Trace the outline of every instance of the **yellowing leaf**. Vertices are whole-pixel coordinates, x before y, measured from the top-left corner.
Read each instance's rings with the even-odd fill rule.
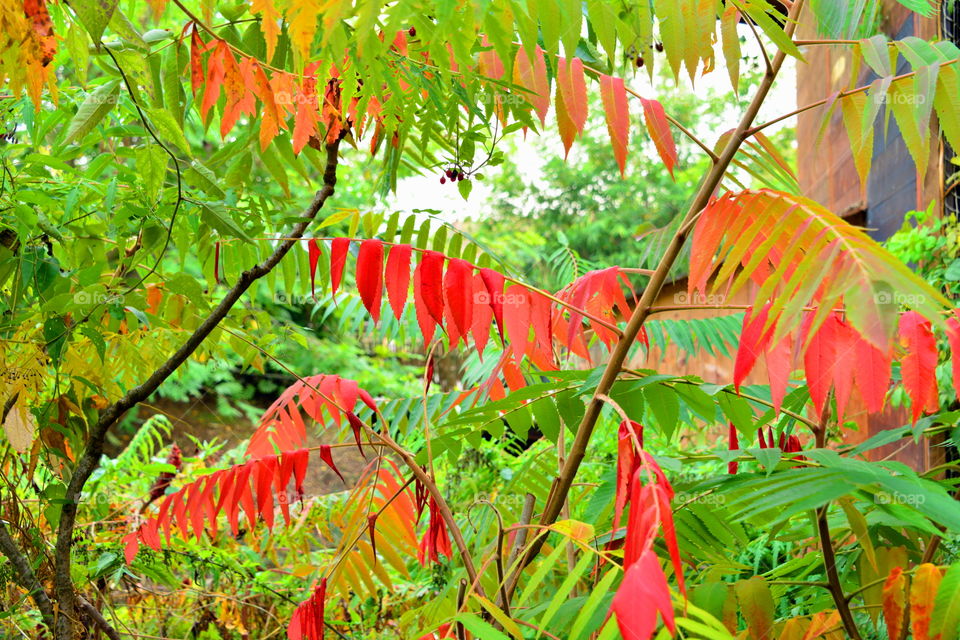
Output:
[[[34,418],[21,394],[16,402],[10,410],[3,424],[4,431],[13,449],[20,453],[24,453],[31,448],[36,430],[36,424]]]
[[[930,635],[931,617],[935,600],[942,576],[938,568],[930,563],[923,563],[916,568],[912,581],[909,600],[910,608],[910,622],[914,640],[931,640],[936,636]]]
[[[902,629],[905,598],[906,577],[900,567],[894,567],[883,586],[882,605],[883,613],[887,628],[889,638],[899,638]]]

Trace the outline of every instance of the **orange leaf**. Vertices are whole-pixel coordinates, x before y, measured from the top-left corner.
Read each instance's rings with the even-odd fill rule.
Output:
[[[906,578],[900,566],[893,568],[884,584],[882,592],[882,609],[887,628],[889,638],[900,638],[903,621],[905,598],[904,590],[906,583]]]
[[[960,399],[960,321],[955,317],[951,317],[946,321],[947,327],[947,336],[951,353],[953,386],[958,399]]]
[[[279,132],[279,128],[283,125],[272,87],[263,69],[258,65],[253,65],[254,86],[254,92],[262,104],[263,108],[260,120],[259,138],[261,150],[265,149]]]
[[[555,106],[558,128],[565,151],[565,160],[568,154],[577,133],[577,129],[568,112],[561,92],[559,82],[555,92]]]
[[[587,119],[587,95],[582,61],[576,57],[569,61],[562,57],[558,57],[557,80],[558,89],[570,120],[576,129],[577,133],[582,133]]]
[[[934,602],[942,576],[939,569],[933,564],[925,563],[917,566],[912,580],[909,600],[910,610],[910,622],[914,640],[934,640],[940,636],[930,637],[930,630],[931,616]]]
[[[677,161],[677,152],[666,115],[661,104],[657,100],[640,98],[643,107],[645,120],[648,131],[662,160],[670,173],[673,177],[673,168]]]
[[[550,95],[546,67],[543,51],[538,45],[535,50],[532,66],[522,48],[518,49],[514,64],[513,77],[513,83],[530,91],[521,95],[531,104],[541,121],[541,125],[545,124],[545,119],[550,103]]]
[[[274,4],[273,0],[251,0],[250,11],[255,14],[261,14],[260,26],[266,43],[266,62],[272,61],[276,46],[280,29],[279,25],[281,17]]]
[[[228,48],[218,46],[212,52],[207,61],[207,70],[203,96],[201,106],[201,111],[202,119],[206,121],[209,110],[219,99],[221,86],[224,80],[225,73],[223,57],[223,51]]]
[[[616,159],[620,169],[621,176],[624,176],[629,136],[629,115],[626,91],[622,78],[604,75],[600,76],[600,88],[606,116],[606,123]]]

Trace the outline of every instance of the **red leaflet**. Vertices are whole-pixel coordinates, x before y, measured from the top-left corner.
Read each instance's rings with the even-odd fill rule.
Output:
[[[321,253],[321,249],[315,238],[308,241],[308,249],[310,270],[311,286],[311,292],[313,297],[315,298],[315,282],[316,270]]]
[[[498,80],[503,76],[505,71],[503,63],[497,54],[493,49],[487,35],[483,34],[481,41],[481,45],[485,50],[480,53],[478,57],[479,69],[480,73],[490,79]]]
[[[617,532],[623,510],[630,500],[632,480],[640,466],[640,459],[637,452],[643,447],[643,426],[633,421],[622,421],[618,430],[618,457],[617,462],[615,510],[611,538]]]
[[[868,411],[872,413],[880,412],[883,408],[886,395],[889,389],[891,376],[891,356],[889,351],[885,352],[879,349],[858,334],[854,350],[854,373],[855,383],[866,405]]]
[[[809,342],[808,348],[804,354],[804,366],[810,394],[817,416],[821,415],[832,383],[834,379],[834,368],[836,359],[835,348],[839,322],[835,313],[830,313]],[[808,335],[814,315],[811,311],[805,319],[801,335]]]
[[[209,110],[218,100],[225,73],[223,63],[223,54],[224,48],[218,46],[214,48],[207,61],[207,72],[201,108],[202,119],[206,121]]]
[[[252,114],[255,110],[255,102],[253,94],[247,87],[255,85],[253,70],[255,63],[252,58],[245,58],[241,67],[237,62],[225,41],[221,40],[219,46],[223,48],[222,58],[224,69],[225,105],[221,119],[220,134],[224,139],[242,114]]]
[[[124,545],[124,553],[126,564],[131,565],[139,550],[140,543],[143,543],[155,551],[159,550],[161,546],[161,541],[159,537],[157,520],[149,518],[135,530],[123,536],[121,539]]]
[[[768,343],[764,355],[770,387],[772,404],[775,412],[779,414],[785,394],[790,374],[793,369],[793,339],[792,334],[787,334],[775,345]]]
[[[390,248],[385,271],[385,277],[388,300],[395,316],[399,320],[403,312],[408,294],[410,279],[410,269],[411,245],[399,244]]]
[[[335,295],[338,288],[341,282],[343,273],[350,244],[350,240],[346,238],[333,238],[331,245],[330,269],[331,289],[331,294]]]
[[[850,397],[854,380],[854,369],[857,344],[859,337],[854,328],[838,318],[835,328],[835,335],[833,379],[836,400],[838,424],[842,424],[846,406]]]
[[[732,451],[735,450],[739,450],[738,434],[733,422],[729,423],[728,445],[728,449]],[[738,462],[732,461],[728,463],[728,474],[735,475],[738,471]]]
[[[220,282],[219,263],[220,265],[220,241],[215,242],[214,265],[214,277],[215,283],[219,284]]]
[[[426,561],[439,562],[439,556],[442,555],[451,558],[452,554],[450,543],[446,529],[446,525],[440,513],[439,507],[432,495],[429,499],[429,520],[428,529],[421,541],[418,550],[418,560],[422,566],[426,566]]]
[[[191,74],[191,85],[194,96],[203,85],[204,81],[204,74],[201,56],[204,50],[205,46],[195,25],[193,25],[193,29],[191,35],[190,62]]]
[[[374,239],[367,239],[361,243],[357,259],[356,274],[357,286],[362,302],[373,318],[375,324],[379,322],[383,281],[383,246],[380,240]]]
[[[485,268],[478,271],[481,277],[489,295],[488,303],[492,310],[494,318],[497,324],[501,339],[504,339],[504,331],[505,329],[503,315],[503,292],[505,281],[505,277],[500,273],[489,268]]]
[[[507,287],[504,297],[504,322],[510,343],[517,362],[521,360],[526,349],[530,325],[530,320],[528,298],[528,291],[520,285],[513,284]]]
[[[568,61],[562,57],[558,57],[557,75],[556,80],[560,96],[570,120],[578,133],[582,133],[587,119],[587,94],[582,61],[577,56]]]
[[[937,411],[939,404],[935,372],[938,356],[935,337],[932,331],[930,322],[914,311],[908,311],[901,316],[899,326],[900,340],[907,351],[901,362],[901,373],[904,387],[911,400],[912,417],[914,424],[923,412],[930,413]]]
[[[422,295],[423,289],[422,283],[423,279],[423,262],[421,261],[414,270],[413,283],[414,302],[417,320],[423,338],[424,344],[428,345],[431,341],[435,332],[436,322],[431,315],[424,300]]]
[[[363,452],[360,434],[362,427],[362,423],[356,415],[348,411],[347,414],[348,421],[354,435],[355,441],[361,455],[366,456]]]
[[[612,602],[611,609],[616,615],[618,625],[622,637],[634,640],[650,640],[656,628],[658,611],[665,625],[673,634],[676,630],[669,587],[658,558],[652,550],[646,549],[635,563],[626,568],[624,578]]]
[[[733,378],[735,387],[738,393],[741,383],[753,368],[760,354],[764,352],[768,345],[776,325],[767,328],[768,313],[771,303],[767,303],[759,312],[755,313],[752,307],[747,310],[744,316],[741,335],[735,361]]]
[[[418,266],[421,270],[421,277],[419,285],[423,302],[434,321],[442,326],[443,322],[443,296],[442,287],[444,254],[431,250],[424,253]]]
[[[315,588],[313,595],[297,607],[292,617],[287,630],[288,640],[324,640],[324,614],[327,582],[326,578],[321,578]]]
[[[372,513],[367,516],[368,526],[368,533],[369,533],[372,551],[372,555],[375,565],[377,561],[376,548],[376,527],[377,513]]]
[[[445,297],[451,316],[459,334],[466,337],[471,328],[473,312],[473,286],[472,281],[473,265],[464,260],[457,258],[451,258],[448,264],[443,283]],[[451,343],[456,342],[452,338]]]
[[[648,131],[662,160],[670,173],[673,177],[673,168],[677,161],[677,152],[668,121],[662,106],[657,100],[640,98],[643,107],[645,120]]]
[[[953,384],[956,396],[960,400],[960,321],[955,317],[951,317],[946,322],[947,328],[946,332],[951,353],[952,371]]]
[[[513,76],[513,83],[528,90],[530,93],[520,93],[524,98],[529,101],[541,121],[541,125],[545,125],[545,117],[549,108],[550,100],[549,87],[544,52],[538,45],[535,49],[532,64],[521,46],[518,50],[514,63]]]
[[[300,448],[306,443],[306,428],[301,411],[320,425],[325,426],[328,419],[332,419],[336,425],[340,425],[343,414],[354,409],[359,398],[368,406],[373,401],[366,392],[359,389],[356,382],[333,375],[320,374],[299,380],[286,389],[264,413],[256,430],[252,436],[246,452],[248,456],[259,457],[272,455],[276,450],[289,451]]]
[[[627,155],[629,135],[629,111],[625,86],[622,78],[600,75],[600,89],[605,111],[607,127],[616,160],[620,169],[621,176],[624,176]]]
[[[321,460],[329,466],[338,476],[344,484],[346,484],[345,480],[341,473],[336,466],[332,457],[332,451],[330,445],[321,445],[319,453]]]
[[[493,310],[489,302],[490,297],[481,274],[477,273],[473,277],[473,318],[471,332],[478,353],[481,358],[489,337],[490,327],[493,317]]]

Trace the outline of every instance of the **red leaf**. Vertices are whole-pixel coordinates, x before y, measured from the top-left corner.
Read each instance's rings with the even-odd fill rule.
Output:
[[[481,41],[481,45],[485,50],[478,55],[479,70],[482,75],[493,80],[499,80],[504,74],[504,67],[503,63],[497,54],[493,49],[487,35],[483,34]]]
[[[900,339],[907,351],[901,362],[901,373],[904,387],[911,400],[912,417],[914,424],[923,412],[932,413],[938,410],[939,404],[935,370],[938,358],[936,339],[932,331],[930,322],[914,311],[908,311],[901,316],[899,326]]]
[[[255,110],[255,102],[253,94],[247,87],[255,85],[253,70],[254,62],[252,58],[245,58],[241,67],[237,62],[225,41],[220,41],[220,46],[224,49],[222,56],[224,71],[225,104],[221,120],[220,129],[221,137],[225,138],[242,114],[253,114]]]
[[[874,413],[882,411],[887,393],[889,389],[891,376],[891,355],[874,346],[871,342],[858,335],[854,353],[855,364],[854,371],[855,383],[863,400],[869,412]]]
[[[958,399],[960,399],[960,321],[955,317],[951,317],[946,322],[947,328],[946,332],[951,353],[952,365],[952,376],[955,393]]]
[[[316,87],[317,82],[315,72],[319,62],[314,62],[305,67],[301,86],[296,89],[295,101],[296,105],[295,123],[292,138],[293,153],[299,153],[312,136],[316,134],[319,115]]]
[[[448,264],[443,283],[445,296],[453,320],[460,335],[466,336],[470,330],[473,313],[473,288],[472,283],[473,265],[464,260],[457,258],[451,258]]]
[[[340,285],[350,244],[350,240],[346,238],[338,238],[333,239],[331,245],[330,269],[331,289],[331,294],[335,295]]]
[[[526,348],[530,326],[530,322],[528,298],[528,292],[526,288],[516,284],[513,284],[507,287],[504,297],[504,321],[509,341],[513,349],[515,359],[519,362],[522,358]]]
[[[637,561],[627,568],[622,582],[612,602],[611,609],[616,614],[617,622],[622,637],[634,640],[650,640],[656,628],[658,611],[665,625],[673,634],[675,630],[674,616],[669,587],[658,559],[652,550],[647,549]]]
[[[315,588],[313,595],[297,607],[292,617],[287,630],[288,640],[323,640],[325,627],[324,621],[327,578],[321,578]]]
[[[741,335],[735,361],[733,378],[735,387],[738,393],[742,382],[753,368],[758,358],[766,350],[775,326],[766,327],[770,305],[768,302],[758,313],[752,307],[747,310],[744,316]]]
[[[131,565],[139,550],[139,538],[138,531],[132,531],[122,537],[121,541],[124,543],[124,553],[126,564]]]
[[[793,369],[793,338],[791,334],[786,334],[776,345],[768,344],[764,353],[771,393],[771,399],[775,412],[779,414],[785,394],[790,374]]]
[[[253,66],[254,82],[254,92],[262,104],[263,108],[259,125],[259,139],[261,150],[265,150],[275,136],[279,133],[279,129],[284,126],[276,101],[274,93],[267,77],[261,66],[257,63]]]
[[[737,429],[731,421],[728,427],[729,428],[728,441],[728,449],[732,451],[735,450],[739,450],[739,445]],[[732,461],[728,463],[728,474],[735,475],[738,471],[738,462]]]
[[[204,81],[204,74],[201,56],[204,50],[205,46],[200,36],[196,25],[192,23],[187,23],[193,25],[191,36],[190,63],[191,73],[191,85],[194,96],[203,85]]]
[[[383,246],[380,240],[374,239],[367,239],[361,243],[357,260],[356,271],[357,285],[362,302],[374,319],[374,324],[378,323],[380,315],[383,280]]]
[[[220,96],[221,86],[223,82],[225,73],[223,63],[223,54],[224,48],[217,46],[208,57],[203,99],[202,98],[201,109],[202,118],[206,123],[209,110],[216,103]]]
[[[882,610],[886,624],[889,638],[900,638],[903,625],[905,602],[905,596],[906,578],[901,567],[894,566],[883,585],[882,592]]]
[[[639,468],[640,460],[637,455],[638,447],[642,448],[642,438],[643,426],[633,421],[628,422],[622,421],[618,430],[618,451],[616,481],[615,514],[614,512],[612,538],[618,529],[622,513],[629,501],[633,478]]]
[[[390,248],[385,271],[386,287],[389,302],[395,316],[399,320],[403,312],[408,294],[410,278],[410,269],[411,245],[399,244]]]
[[[434,321],[442,326],[443,322],[443,293],[442,288],[444,255],[436,251],[429,250],[425,252],[419,265],[421,269],[420,289],[422,298],[427,310]]]
[[[311,283],[311,292],[313,297],[315,298],[315,279],[318,262],[321,254],[321,249],[316,239],[310,239],[308,242],[308,247]]]
[[[481,274],[473,275],[473,298],[475,303],[473,307],[473,319],[471,327],[471,331],[476,348],[481,358],[489,337],[490,326],[493,318],[493,310],[490,304],[490,296]]]
[[[532,66],[523,48],[519,48],[514,62],[513,77],[513,83],[528,90],[530,93],[521,93],[522,97],[529,101],[541,121],[541,125],[545,125],[545,119],[550,103],[550,97],[546,66],[543,50],[538,45],[535,49]]]
[[[501,339],[504,339],[504,334],[505,328],[503,316],[503,293],[505,281],[505,277],[500,273],[494,270],[487,268],[483,268],[479,272],[489,294],[489,304],[492,309],[493,315],[498,327]]]
[[[839,321],[834,313],[830,313],[810,340],[804,356],[804,366],[810,394],[817,416],[821,415],[831,386],[834,379],[835,353],[836,336],[838,329]],[[807,335],[813,320],[814,313],[809,313],[806,317],[801,335]]]
[[[657,100],[640,98],[643,107],[645,120],[648,131],[662,160],[670,173],[673,177],[673,169],[677,161],[677,152],[668,121],[662,106]]]
[[[629,110],[623,78],[600,75],[600,90],[606,116],[607,127],[616,160],[620,169],[621,176],[624,177],[629,137]]]
[[[328,465],[340,478],[345,485],[346,481],[334,463],[332,456],[332,451],[330,445],[321,445],[319,454],[322,461]]]
[[[833,370],[833,381],[835,392],[838,424],[842,424],[846,406],[850,397],[854,380],[854,367],[857,343],[859,338],[857,333],[852,326],[838,318],[836,325],[834,354],[835,362]]]
[[[575,56],[569,61],[562,57],[558,57],[557,77],[556,81],[565,108],[571,122],[576,129],[577,133],[582,133],[587,119],[588,102],[582,61]]]
[[[414,269],[413,281],[414,303],[417,320],[425,346],[430,343],[435,333],[436,323],[428,309],[422,294],[423,290],[422,282],[423,280],[423,260]]]
[[[362,423],[356,415],[352,411],[348,411],[347,414],[348,421],[352,430],[355,440],[361,455],[366,456],[363,452],[360,434],[362,429]]]
[[[219,270],[220,260],[220,241],[215,242],[214,265],[214,277],[215,283],[220,284],[220,274]]]

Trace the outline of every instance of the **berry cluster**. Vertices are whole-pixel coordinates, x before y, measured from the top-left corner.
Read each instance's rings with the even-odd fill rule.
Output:
[[[440,178],[440,183],[442,184],[446,183],[448,179],[452,182],[456,182],[465,179],[466,175],[460,166],[455,166],[444,171]]]
[[[637,54],[634,59],[634,62],[637,68],[643,67],[645,62],[643,56],[639,54]],[[661,42],[658,41],[654,43],[653,48],[658,52],[663,52],[664,48]]]

